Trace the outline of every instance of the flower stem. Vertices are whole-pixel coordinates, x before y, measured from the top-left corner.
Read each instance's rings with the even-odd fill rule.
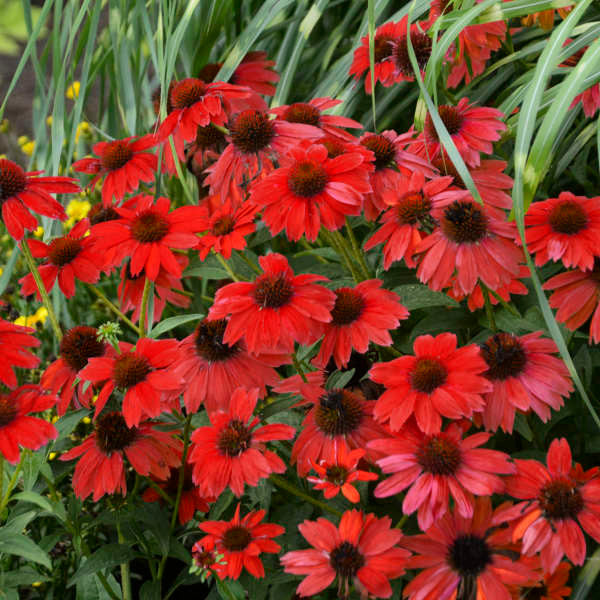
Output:
[[[158,485],[151,479],[147,477],[147,482],[151,488],[152,487],[169,505],[173,505],[174,502],[172,498]]]
[[[259,267],[255,264],[246,256],[244,252],[237,252],[237,256],[239,256],[256,274],[260,275],[263,273]]]
[[[356,283],[359,283],[362,279],[361,275],[356,270],[352,260],[344,247],[340,245],[338,238],[322,227],[321,233],[329,246],[336,252],[345,266],[352,276]]]
[[[88,284],[88,289],[94,293],[107,308],[111,311],[139,335],[140,331],[138,327],[101,291],[96,286]]]
[[[150,279],[146,277],[145,280],[142,298],[139,321],[139,334],[140,338],[145,337],[147,329],[146,326],[147,316],[147,312],[151,283]]]
[[[129,563],[130,562],[126,561],[120,564],[121,575],[121,579],[122,595],[123,600],[132,600],[131,590],[130,571]],[[117,526],[118,540],[120,544],[124,544],[126,540],[123,535],[120,524],[120,516],[117,519]]]
[[[497,328],[494,316],[492,304],[491,303],[489,291],[487,287],[483,282],[480,282],[480,285],[484,299],[486,315],[490,324],[490,328],[493,332],[497,332]]]
[[[216,257],[219,262],[227,272],[232,280],[236,282],[240,282],[240,278],[237,276],[229,265],[227,261],[223,258],[221,254],[215,252]]]
[[[291,355],[292,361],[294,366],[298,373],[301,377],[304,382],[307,383],[307,378],[301,364],[300,363],[297,357],[296,352],[292,352]]]
[[[324,511],[335,515],[341,518],[342,513],[336,509],[321,501],[317,500],[278,475],[272,473],[269,478],[276,486],[287,491],[292,494],[310,503]]]
[[[62,340],[63,335],[51,302],[36,265],[26,240],[24,240],[21,245],[21,249],[28,265],[28,267],[33,277],[42,300],[42,302],[48,313],[49,318],[56,337],[59,342]]]
[[[360,246],[355,236],[352,228],[348,218],[346,218],[346,228],[353,252],[361,268],[366,279],[371,279],[372,277],[370,271],[366,262],[365,255]]]

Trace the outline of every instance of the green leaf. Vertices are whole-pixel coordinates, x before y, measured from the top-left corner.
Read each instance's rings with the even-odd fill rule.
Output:
[[[205,266],[194,267],[185,271],[183,277],[198,277],[209,280],[214,280],[229,279],[229,275],[225,269],[219,267],[215,267],[207,265]]]
[[[0,531],[0,553],[15,555],[42,565],[49,569],[52,569],[51,561],[47,553],[45,552],[30,539],[22,534],[9,533],[4,529]]]
[[[198,313],[181,315],[170,317],[159,323],[148,333],[148,337],[152,338],[156,338],[165,333],[179,326],[192,321],[200,320],[206,315]]]
[[[570,595],[571,600],[589,600],[593,597],[590,594],[592,587],[600,571],[600,548],[598,548],[593,555],[586,559],[586,563],[582,570],[578,574],[571,596]]]
[[[409,310],[413,310],[427,307],[440,306],[459,306],[459,303],[442,292],[438,292],[431,290],[428,286],[421,284],[406,284],[394,288],[393,291],[399,295],[401,303]]]
[[[347,371],[334,371],[328,378],[326,384],[326,389],[343,389],[351,380],[355,372],[355,368]]]
[[[113,543],[102,546],[85,561],[74,574],[69,581],[67,587],[71,587],[80,580],[105,569],[110,569],[120,564],[136,558],[137,554],[130,546],[122,544]]]
[[[216,586],[220,596],[224,600],[246,600],[246,595],[244,589],[238,581],[230,580],[222,580],[215,578]]]

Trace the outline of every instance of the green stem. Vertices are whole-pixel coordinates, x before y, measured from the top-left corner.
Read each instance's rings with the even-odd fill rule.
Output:
[[[168,504],[172,505],[174,504],[174,500],[157,484],[151,479],[148,478],[147,481],[148,485],[154,489]]]
[[[307,378],[303,369],[299,361],[295,352],[291,352],[291,356],[294,366],[304,382],[306,383],[307,382]]]
[[[315,499],[286,480],[278,475],[272,473],[269,478],[276,486],[287,491],[292,494],[310,503],[324,511],[335,515],[341,518],[342,513],[336,509],[321,501]]]
[[[151,285],[151,281],[146,276],[145,280],[142,298],[140,314],[139,321],[139,334],[140,338],[146,337],[147,327],[146,329],[147,312],[148,304]]]
[[[356,258],[358,263],[361,268],[366,279],[371,279],[372,277],[370,271],[366,262],[365,255],[361,248],[355,236],[349,220],[350,219],[346,218],[346,230],[348,234],[350,241],[352,250]]]
[[[3,496],[4,472],[4,467],[5,461],[4,457],[0,452],[0,498],[4,497]]]
[[[236,282],[240,281],[240,279],[234,272],[229,265],[227,261],[223,258],[221,254],[215,252],[216,257],[219,262],[227,272],[232,280]]]
[[[329,246],[337,253],[343,263],[354,279],[356,283],[360,283],[362,279],[360,274],[356,270],[350,257],[343,247],[339,243],[338,239],[331,233],[323,228],[322,227],[321,233]]]
[[[263,273],[262,270],[247,257],[244,252],[237,252],[237,256],[239,256],[256,274],[260,275]]]
[[[485,305],[485,309],[488,320],[492,331],[496,333],[497,329],[493,311],[493,307],[491,303],[489,291],[487,287],[481,281],[480,284],[481,287]]]
[[[394,527],[400,529],[402,528],[408,518],[409,515],[405,513]]]
[[[128,561],[121,563],[120,567],[121,573],[121,580],[122,594],[123,600],[132,600],[131,590],[130,571],[129,562]],[[118,540],[120,544],[124,544],[126,540],[125,539],[122,533],[120,523],[120,515],[117,519],[117,526]]]
[[[95,294],[105,306],[117,316],[132,329],[139,335],[140,331],[138,327],[107,297],[106,297],[102,291],[95,286],[87,284],[89,290]]]
[[[36,284],[44,306],[47,310],[50,321],[56,337],[61,342],[63,335],[55,313],[53,307],[34,260],[26,240],[22,240],[21,249],[28,265],[28,267],[33,277]]]

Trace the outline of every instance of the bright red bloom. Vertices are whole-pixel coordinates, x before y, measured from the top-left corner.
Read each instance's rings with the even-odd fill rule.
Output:
[[[202,402],[209,413],[219,410],[227,412],[232,394],[240,386],[247,389],[258,388],[261,399],[266,393],[266,385],[273,386],[279,381],[279,376],[273,367],[289,361],[288,355],[254,355],[249,353],[242,339],[230,345],[222,341],[227,323],[224,319],[218,320],[210,320],[204,319],[192,334],[182,340],[179,347],[180,353],[176,368],[177,372],[186,383],[184,391],[184,401],[188,412],[197,412]]]
[[[133,276],[137,275],[144,269],[147,277],[153,281],[157,279],[161,266],[169,273],[178,278],[182,276],[182,267],[173,254],[172,249],[187,249],[196,246],[198,242],[197,232],[201,231],[203,225],[201,208],[197,206],[184,206],[169,212],[171,203],[167,197],[160,197],[155,201],[151,195],[141,195],[136,197],[135,208],[120,207],[115,209],[122,218],[97,224],[93,229],[95,244],[94,248],[99,253],[107,251],[114,252],[114,258],[119,261],[126,257],[130,257],[129,270]]]
[[[566,438],[552,440],[546,459],[547,468],[537,461],[515,459],[517,474],[506,479],[506,492],[516,498],[527,500],[503,512],[500,518],[506,520],[519,519],[513,534],[513,540],[523,539],[523,554],[529,555],[540,553],[543,570],[548,573],[554,572],[564,554],[576,565],[582,565],[586,557],[586,543],[580,526],[599,543],[600,541],[600,480],[597,476],[582,482],[573,477],[571,450]]]
[[[209,504],[217,499],[213,497],[206,497],[200,494],[199,490],[194,484],[192,478],[192,467],[188,462],[184,469],[184,478],[180,503],[178,513],[179,524],[183,525],[193,519],[196,511],[207,513],[209,510]],[[169,477],[165,480],[159,478],[153,477],[156,484],[172,499],[176,498],[179,485],[180,467],[171,467]],[[164,502],[163,497],[154,488],[150,487],[143,492],[142,499],[146,502]]]
[[[452,419],[464,417],[470,418],[474,411],[481,411],[484,406],[483,394],[491,390],[493,386],[482,376],[488,367],[480,355],[478,346],[474,344],[458,348],[456,334],[442,333],[435,337],[428,335],[417,337],[414,343],[415,356],[404,356],[385,363],[377,363],[371,368],[370,378],[377,383],[383,384],[387,389],[378,399],[374,411],[375,419],[388,423],[392,431],[399,431],[410,416],[414,414],[419,429],[428,435],[441,432],[442,416]]]
[[[317,404],[311,408],[304,420],[299,434],[292,449],[291,464],[297,463],[297,470],[300,476],[306,476],[314,464],[323,460],[329,463],[334,462],[342,446],[347,451],[367,448],[367,443],[372,440],[387,437],[388,433],[382,426],[375,422],[372,415],[375,401],[366,401],[362,393],[343,389],[333,389],[324,391]],[[371,463],[380,456],[369,450],[366,457]]]
[[[577,270],[560,273],[550,279],[543,285],[543,289],[555,292],[549,297],[549,303],[552,308],[557,309],[556,319],[566,325],[570,330],[576,330],[591,317],[589,337],[590,342],[600,343],[600,312],[599,308],[600,294],[600,261],[595,261],[594,270],[585,272]]]
[[[448,105],[438,106],[438,112],[440,117],[464,161],[470,166],[477,168],[480,164],[480,153],[489,154],[493,152],[492,142],[499,140],[501,136],[500,132],[506,130],[506,124],[501,121],[504,117],[502,112],[494,108],[488,107],[479,107],[469,103],[468,98],[462,98],[456,106]],[[426,118],[423,132],[419,135],[418,142],[414,144],[413,151],[419,155],[433,160],[440,154],[442,147],[430,114]]]
[[[47,293],[54,287],[57,277],[60,289],[67,298],[73,297],[75,293],[75,279],[88,283],[97,283],[101,272],[96,265],[96,260],[93,241],[86,234],[90,226],[89,219],[82,219],[64,236],[56,238],[47,244],[35,239],[26,240],[33,256],[46,259],[39,268],[40,275]],[[31,272],[19,280],[22,285],[22,294],[26,296],[36,293],[37,299],[41,301],[41,296]]]
[[[247,202],[236,208],[230,201],[210,213],[207,207],[202,207],[202,230],[207,232],[199,238],[197,247],[201,261],[205,260],[211,250],[222,255],[225,259],[230,260],[233,249],[242,250],[247,246],[245,237],[257,230],[254,221],[259,208]]]
[[[360,282],[354,288],[344,287],[335,290],[336,300],[332,312],[332,320],[324,326],[325,333],[318,356],[312,361],[319,367],[325,367],[332,355],[338,368],[346,367],[353,349],[362,354],[367,352],[370,342],[383,346],[392,346],[392,339],[388,331],[398,328],[400,320],[408,319],[409,313],[401,303],[397,294],[381,288],[383,282],[377,279]]]
[[[258,388],[248,391],[240,387],[232,394],[227,412],[214,412],[209,414],[211,426],[197,428],[192,435],[192,448],[190,454],[190,462],[194,463],[193,477],[201,492],[206,495],[218,497],[227,486],[239,497],[244,493],[245,484],[255,487],[261,479],[268,477],[272,472],[283,473],[286,468],[284,462],[273,452],[265,449],[265,443],[269,441],[290,439],[294,437],[295,429],[289,425],[279,424],[269,424],[258,428],[259,419],[253,416],[258,396]]]
[[[366,515],[359,511],[354,510],[343,513],[339,526],[335,526],[325,518],[320,518],[315,521],[305,521],[298,526],[299,531],[313,548],[286,553],[281,559],[285,572],[297,575],[308,575],[298,587],[296,592],[299,597],[313,596],[325,589],[338,577],[338,597],[348,597],[349,587],[353,583],[362,597],[389,598],[393,595],[389,580],[402,576],[410,553],[396,546],[402,538],[402,531],[391,527],[390,517],[378,518],[372,514]]]
[[[535,255],[536,266],[542,266],[550,260],[556,262],[561,260],[565,266],[587,270],[593,269],[595,256],[600,256],[598,244],[600,237],[600,197],[590,198],[574,195],[569,192],[561,192],[558,198],[552,198],[531,204],[525,217],[526,239],[530,252]]]
[[[454,284],[455,290],[465,294],[470,294],[481,279],[489,289],[495,290],[508,284],[520,274],[520,266],[523,256],[521,249],[515,244],[516,225],[512,222],[508,222],[505,217],[500,220],[496,212],[490,212],[483,206],[471,199],[456,201],[444,208],[434,211],[434,217],[440,225],[418,245],[414,252],[420,256],[417,274],[421,282],[425,283],[434,290],[439,291],[450,285],[454,274],[456,278]]]
[[[300,374],[294,375],[279,381],[273,387],[274,393],[289,393],[302,396],[302,400],[293,406],[298,406],[317,403],[324,393],[324,389],[326,378],[326,373],[322,370],[316,370],[318,371],[304,372],[304,379]]]
[[[380,218],[382,225],[367,241],[363,247],[368,250],[383,242],[384,270],[389,269],[393,262],[404,259],[407,266],[413,269],[416,265],[413,257],[416,248],[432,229],[435,222],[432,215],[432,210],[444,206],[450,202],[468,197],[468,193],[451,189],[452,180],[448,177],[437,177],[426,183],[423,172],[413,172],[408,180],[402,178],[383,191],[381,198],[389,208],[383,214]]]
[[[481,346],[481,353],[489,368],[485,376],[493,385],[493,390],[484,395],[486,402],[482,417],[485,428],[494,431],[499,427],[512,434],[515,414],[517,410],[524,412],[532,410],[546,423],[550,417],[550,408],[557,410],[564,405],[563,396],[567,396],[574,390],[568,370],[562,360],[554,355],[558,352],[556,345],[551,339],[541,338],[542,332],[536,332],[519,337],[508,333],[499,333],[492,336]]]
[[[33,450],[38,450],[50,440],[58,437],[58,432],[52,424],[45,420],[37,417],[29,416],[29,413],[46,411],[54,406],[57,400],[56,396],[51,394],[45,394],[43,389],[37,385],[23,385],[14,390],[7,393],[0,394],[0,453],[9,463],[16,464],[19,460],[20,455],[19,446]]]
[[[373,481],[379,477],[376,473],[360,470],[356,467],[367,451],[359,448],[348,452],[346,446],[341,445],[337,450],[336,454],[331,462],[324,460],[319,461],[319,463],[313,462],[312,467],[318,477],[310,476],[306,479],[314,485],[314,489],[323,490],[325,499],[331,499],[341,492],[348,501],[355,503],[360,502],[360,495],[352,483],[359,481]]]
[[[526,566],[507,557],[502,539],[503,531],[495,528],[497,513],[492,514],[490,497],[476,498],[473,517],[467,519],[461,516],[455,507],[453,513],[448,512],[424,534],[403,539],[403,545],[418,554],[409,559],[407,567],[424,569],[404,588],[403,596],[413,600],[448,600],[456,598],[466,590],[477,600],[512,600],[508,586],[524,584],[534,575]]]
[[[281,167],[268,175],[252,187],[250,201],[264,208],[263,217],[272,234],[276,235],[284,229],[289,240],[296,241],[304,234],[309,241],[315,241],[322,225],[331,232],[344,226],[346,215],[358,215],[362,207],[364,195],[371,191],[367,166],[364,155],[360,152],[345,153],[330,160],[326,146],[315,144],[307,147],[299,146],[290,150],[280,161]]]
[[[83,499],[93,493],[93,500],[97,501],[105,494],[127,494],[124,459],[125,456],[135,471],[143,476],[152,476],[165,480],[169,475],[171,467],[180,466],[183,447],[181,441],[174,437],[171,432],[165,432],[155,429],[155,423],[148,421],[141,423],[136,427],[128,428],[122,414],[118,412],[110,412],[101,416],[96,422],[94,431],[82,444],[71,449],[60,457],[64,462],[81,456],[75,467],[72,483],[76,496]]]
[[[176,340],[154,340],[142,337],[135,346],[125,342],[119,342],[119,354],[109,347],[105,356],[90,358],[86,367],[79,372],[79,376],[82,380],[97,383],[105,382],[99,394],[96,404],[96,416],[101,412],[115,388],[124,393],[122,412],[128,427],[137,426],[144,417],[156,417],[162,412],[161,401],[165,401],[180,391],[183,382],[173,369],[174,364],[178,357],[178,344]]]
[[[199,528],[208,534],[197,542],[192,550],[210,552],[214,550],[216,554],[223,554],[223,561],[210,566],[222,580],[227,577],[238,580],[243,567],[256,578],[263,578],[265,574],[263,564],[259,557],[261,553],[278,553],[282,547],[271,539],[285,533],[285,529],[280,525],[268,523],[261,523],[266,514],[266,510],[251,511],[240,519],[240,504],[238,503],[234,517],[231,521],[204,521],[199,524]]]
[[[422,531],[427,530],[449,510],[449,494],[454,500],[457,512],[464,518],[473,518],[476,496],[487,496],[504,491],[504,483],[498,475],[515,473],[514,466],[509,462],[510,458],[507,454],[493,450],[477,448],[489,440],[491,434],[479,433],[463,438],[463,427],[457,423],[450,424],[445,431],[431,435],[424,434],[411,422],[394,438],[373,441],[368,445],[386,456],[376,462],[383,472],[394,474],[378,485],[374,492],[375,497],[386,497],[399,494],[409,487],[401,507],[404,514],[410,514],[417,510],[419,527]]]
[[[29,211],[44,215],[54,219],[66,220],[67,216],[62,205],[53,198],[49,193],[75,193],[81,190],[76,179],[67,177],[38,177],[44,171],[26,172],[17,164],[7,159],[0,159],[0,203],[2,211],[2,220],[8,232],[15,240],[20,241],[23,237],[26,230],[33,231],[39,226],[36,219]]]
[[[537,555],[532,557],[521,557],[520,561],[533,569],[537,577],[523,586],[517,586],[512,590],[513,600],[520,600],[528,598],[532,600],[564,600],[571,597],[572,588],[566,585],[569,579],[571,568],[570,562],[561,562],[555,571],[551,574],[543,572],[540,559]]]
[[[311,99],[308,103],[296,103],[289,105],[285,105],[273,108],[268,111],[274,114],[280,119],[293,123],[301,123],[321,128],[325,134],[333,137],[352,142],[356,139],[341,128],[363,129],[359,122],[344,116],[323,114],[323,111],[343,103],[341,100],[337,100],[327,97]]]
[[[93,387],[85,385],[83,381],[76,382],[78,372],[87,365],[90,358],[102,356],[106,350],[106,344],[97,339],[97,331],[94,327],[82,326],[76,326],[65,333],[59,348],[60,357],[49,365],[41,376],[41,386],[55,394],[61,394],[57,408],[57,414],[62,417],[73,400],[76,408],[84,407],[89,408],[93,393]]]
[[[155,135],[149,134],[136,139],[129,137],[122,140],[116,140],[109,142],[99,142],[93,146],[92,151],[96,156],[82,159],[73,163],[72,168],[76,171],[95,175],[89,185],[92,189],[98,181],[104,177],[102,188],[102,200],[105,207],[113,205],[113,198],[118,202],[122,200],[126,194],[137,191],[141,182],[153,182],[157,169],[157,158],[155,154],[145,151],[157,144]]]
[[[209,320],[216,320],[231,315],[223,337],[225,343],[232,345],[243,337],[250,353],[289,353],[293,351],[295,340],[303,345],[310,345],[322,335],[322,324],[331,321],[331,314],[335,301],[335,293],[314,282],[327,280],[323,276],[308,274],[295,276],[284,255],[273,253],[258,259],[264,274],[257,277],[254,282],[238,282],[227,285],[217,290],[209,315]]]
[[[17,379],[13,369],[15,367],[27,368],[29,369],[34,368],[40,363],[40,359],[36,356],[32,354],[29,348],[35,348],[41,345],[40,340],[33,336],[34,329],[17,325],[0,318],[0,381],[10,388],[17,387]]]

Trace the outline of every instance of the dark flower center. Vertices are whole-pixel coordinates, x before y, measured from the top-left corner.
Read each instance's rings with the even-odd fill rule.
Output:
[[[324,145],[327,150],[328,154],[328,158],[332,159],[345,153],[345,148],[344,144],[340,141],[331,136],[327,136],[323,138],[318,140],[318,143]]]
[[[17,406],[14,401],[7,395],[0,395],[0,428],[10,424],[16,417],[17,413]]]
[[[171,496],[175,497],[177,494],[179,483],[179,468],[171,468],[169,477],[164,485],[165,489]],[[197,488],[193,482],[193,468],[187,463],[184,468],[184,474],[183,491],[191,491]]]
[[[293,295],[294,291],[293,283],[287,278],[285,274],[273,275],[264,274],[257,278],[253,294],[256,302],[263,308],[280,308],[289,302]]]
[[[331,437],[350,434],[356,430],[361,424],[365,415],[361,398],[357,395],[347,390],[338,390],[329,390],[325,395],[321,397],[319,404],[316,408],[315,417],[315,422],[318,428],[325,434]]]
[[[102,452],[109,455],[114,451],[122,450],[132,444],[137,437],[138,433],[137,427],[128,428],[124,418],[120,412],[111,412],[98,418],[96,422],[96,443]]]
[[[519,339],[515,336],[508,333],[500,333],[492,336],[481,347],[481,353],[489,368],[485,375],[489,380],[505,380],[512,377],[515,377],[522,373],[527,363],[527,356]]]
[[[348,472],[346,468],[340,465],[332,465],[326,468],[326,477],[328,481],[338,486],[342,486],[346,481],[347,476]]]
[[[95,225],[99,223],[106,222],[122,218],[118,214],[113,207],[105,207],[100,203],[99,203],[92,206],[88,214],[91,225]]]
[[[449,476],[455,473],[461,462],[461,454],[459,446],[451,440],[440,434],[427,437],[420,445],[416,453],[416,457],[418,462],[423,468],[427,472],[437,475]]]
[[[237,419],[233,419],[229,423],[220,433],[217,442],[217,447],[221,453],[229,457],[235,457],[246,451],[250,446],[252,438],[252,433],[244,423]]]
[[[349,324],[357,320],[364,310],[365,302],[361,294],[351,288],[340,288],[335,291],[336,297],[336,301],[333,310],[331,311],[332,319],[332,324],[340,326]]]
[[[206,86],[200,79],[188,78],[174,84],[170,92],[170,98],[173,109],[184,109],[190,107],[202,99],[206,91]]]
[[[455,201],[445,209],[441,224],[442,231],[448,239],[458,244],[478,242],[486,236],[488,227],[487,219],[482,209],[473,202],[465,201]]]
[[[166,236],[169,230],[169,223],[166,218],[151,209],[149,209],[142,212],[135,217],[131,225],[131,234],[134,239],[142,243],[151,243],[158,242]]]
[[[376,170],[382,169],[390,166],[394,164],[396,152],[396,149],[393,143],[383,135],[375,134],[371,134],[363,138],[360,143],[375,155],[374,165]]]
[[[113,368],[113,379],[117,387],[124,390],[134,386],[145,380],[147,375],[153,370],[145,358],[132,352],[128,352],[120,355],[116,359]]]
[[[282,118],[288,122],[306,124],[315,126],[319,126],[320,122],[320,112],[318,109],[307,103],[297,103],[290,105],[284,113]]]
[[[453,163],[452,163],[448,157],[441,154],[432,161],[432,162],[435,167],[439,170],[442,175],[451,176],[453,177],[453,184],[458,187],[462,189],[466,189],[466,186]]]
[[[69,330],[64,336],[60,344],[60,354],[62,358],[73,370],[77,372],[86,366],[89,358],[102,356],[104,349],[104,344],[97,339],[97,331],[95,328],[86,326],[78,326]]]
[[[209,362],[215,362],[224,361],[233,356],[239,352],[239,346],[235,343],[232,347],[223,342],[223,336],[228,322],[224,319],[211,321],[203,320],[198,326],[195,333],[195,338],[196,350],[199,356]]]
[[[549,218],[549,222],[551,227],[555,232],[569,235],[573,235],[586,228],[588,222],[588,218],[586,213],[579,203],[571,200],[566,200],[557,204],[550,213]]]
[[[198,79],[199,79],[207,83],[213,82],[221,68],[223,63],[209,63],[202,68],[198,74]]]
[[[288,177],[288,185],[290,190],[298,196],[307,198],[317,195],[323,191],[328,181],[328,177],[324,168],[320,164],[307,160],[305,161],[297,162],[290,170]]]
[[[267,114],[254,110],[247,110],[240,113],[236,118],[230,128],[231,138],[234,145],[240,152],[248,154],[259,152],[267,147],[275,135],[275,129],[273,121],[269,119]]]
[[[419,225],[426,223],[430,224],[431,220],[430,211],[432,207],[432,202],[420,192],[406,193],[396,205],[397,217],[400,224]]]
[[[73,261],[77,256],[81,250],[82,246],[81,240],[72,238],[67,236],[55,239],[49,244],[48,251],[48,258],[51,263],[56,266],[63,266]]]
[[[410,375],[410,379],[412,387],[421,393],[430,394],[436,389],[445,383],[447,378],[448,373],[446,368],[442,362],[436,358],[418,358]]]
[[[209,125],[197,128],[196,143],[200,148],[205,149],[214,147],[220,145],[225,141],[225,134],[211,124]]]
[[[355,576],[357,572],[365,563],[365,558],[360,552],[358,548],[349,542],[345,541],[330,552],[330,565],[336,572],[341,579],[349,579]]]
[[[419,70],[423,70],[427,63],[431,55],[432,47],[432,40],[426,33],[415,31],[410,34],[412,46],[416,57]],[[403,36],[394,44],[393,57],[397,70],[407,77],[411,77],[414,73],[410,59],[408,50],[407,37]]]
[[[522,590],[522,598],[526,598],[526,600],[547,600],[549,593],[547,586],[544,584],[540,584],[536,587],[532,588],[526,588]]]
[[[105,146],[101,156],[101,162],[104,168],[108,170],[115,170],[120,168],[129,162],[133,156],[133,151],[127,141],[115,140],[117,141],[110,142]]]
[[[492,563],[492,556],[491,551],[486,541],[482,538],[473,534],[461,535],[455,539],[449,550],[448,562],[454,570],[459,572],[462,577],[476,577],[482,573],[488,565]]]
[[[566,519],[575,519],[579,513],[584,507],[584,501],[578,488],[571,480],[563,479],[556,479],[545,485],[540,492],[538,499],[540,506],[545,514],[546,518],[557,520]]]
[[[451,136],[460,132],[464,121],[464,117],[457,107],[446,105],[438,106],[438,113],[448,132]],[[435,140],[439,140],[437,132],[435,128],[431,117],[429,113],[426,118],[424,129],[428,137]]]
[[[223,544],[226,549],[231,552],[238,552],[244,550],[249,545],[252,540],[252,535],[245,527],[239,526],[233,526],[224,533],[223,540]]]
[[[7,199],[25,190],[27,185],[27,178],[23,169],[15,163],[6,159],[0,159],[0,205]]]
[[[216,561],[216,553],[212,550],[196,550],[192,549],[192,556],[195,564],[199,567],[207,569],[211,567]]]
[[[394,42],[394,37],[387,35],[381,35],[375,37],[374,44],[374,62],[381,62],[392,55],[393,51],[393,47],[392,42]]]
[[[233,231],[235,226],[235,221],[231,216],[225,215],[219,219],[213,224],[212,228],[212,232],[214,235],[221,236],[227,235]]]

